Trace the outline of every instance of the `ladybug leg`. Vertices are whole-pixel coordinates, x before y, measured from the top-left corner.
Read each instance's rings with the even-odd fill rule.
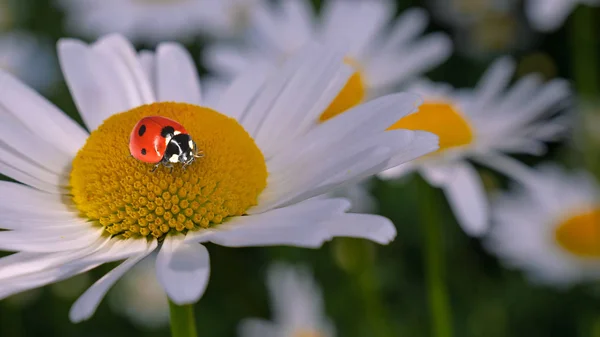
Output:
[[[171,163],[167,161],[168,162],[164,162],[163,165],[167,168],[169,169],[169,173],[172,173],[174,168],[174,167]]]
[[[150,171],[150,173],[154,173],[160,165],[162,163],[158,163],[154,165],[154,166]]]

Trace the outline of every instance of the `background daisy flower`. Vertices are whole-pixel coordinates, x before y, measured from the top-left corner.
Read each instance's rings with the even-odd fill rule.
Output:
[[[176,0],[154,1],[124,0],[55,0],[67,13],[66,29],[73,34],[86,36],[94,38],[111,33],[119,33],[124,35],[134,42],[141,42],[153,44],[163,41],[175,40],[188,41],[200,35],[208,35],[218,37],[234,36],[244,30],[248,11],[261,0]]]
[[[138,327],[145,330],[160,328],[169,324],[169,306],[166,294],[157,279],[155,270],[156,256],[152,254],[137,264],[120,280],[116,284],[114,290],[108,295],[108,300],[112,310],[126,317]]]
[[[567,172],[556,166],[548,164],[538,168],[526,186],[517,186],[511,191],[498,196],[493,205],[493,228],[486,239],[487,247],[502,260],[506,266],[523,270],[533,282],[559,286],[565,286],[585,281],[595,281],[600,279],[600,189],[594,178],[585,171]]]
[[[474,89],[456,90],[446,84],[429,82],[425,80],[415,83],[408,91],[421,94],[425,101],[418,113],[405,117],[394,124],[394,128],[430,131],[440,136],[440,148],[437,152],[412,163],[395,167],[379,175],[385,179],[395,179],[416,169],[431,184],[444,190],[450,205],[464,231],[470,235],[482,235],[488,229],[488,205],[481,179],[469,160],[473,160],[516,179],[521,179],[525,167],[505,154],[521,153],[541,156],[546,149],[544,142],[554,140],[566,129],[568,123],[564,117],[553,118],[561,109],[566,108],[571,94],[569,85],[565,80],[556,79],[543,83],[540,77],[534,74],[527,75],[508,88],[516,64],[509,58],[501,58],[491,65]]]
[[[273,313],[273,322],[255,318],[246,320],[241,323],[238,330],[241,337],[257,337],[270,336],[293,337],[335,337],[335,328],[325,314],[322,293],[308,269],[280,263],[276,263],[269,266],[267,278],[267,282]]]
[[[250,66],[255,67],[268,67],[280,63],[309,42],[318,41],[324,45],[342,47],[347,51],[346,60],[357,72],[352,78],[345,89],[347,97],[352,96],[353,102],[334,102],[335,109],[348,108],[365,98],[391,92],[401,83],[434,67],[449,57],[452,48],[450,40],[444,34],[434,33],[421,37],[428,24],[428,17],[425,11],[420,9],[411,9],[406,11],[398,18],[394,20],[395,2],[387,0],[365,1],[352,1],[336,0],[324,2],[320,15],[316,14],[308,0],[291,0],[275,4],[263,2],[251,12],[251,27],[240,42],[218,42],[207,47],[203,55],[204,64],[219,77],[227,79]]]
[[[229,247],[283,245],[315,248],[336,236],[366,238],[386,245],[396,236],[392,222],[382,216],[344,213],[351,206],[344,199],[310,199],[347,183],[360,180],[437,149],[437,137],[427,132],[403,130],[382,132],[395,120],[415,111],[421,99],[411,94],[395,94],[361,105],[328,123],[314,127],[313,122],[332,101],[354,71],[343,62],[343,53],[329,52],[312,45],[285,63],[277,74],[260,80],[251,70],[232,83],[216,107],[201,107],[200,85],[191,57],[180,45],[169,43],[159,45],[156,51],[137,52],[123,37],[114,34],[90,45],[71,39],[61,40],[58,47],[61,66],[70,91],[90,134],[50,103],[7,73],[0,73],[0,104],[3,108],[0,138],[0,173],[22,183],[0,181],[0,226],[0,249],[16,253],[0,259],[0,298],[74,276],[108,262],[126,260],[91,286],[72,306],[69,316],[74,323],[89,318],[112,285],[137,263],[158,248],[155,275],[172,302],[180,305],[197,302],[207,286],[210,269],[209,254],[203,243],[210,242]],[[184,125],[205,155],[184,171],[178,166],[172,173],[163,168],[152,173],[148,165],[131,157],[127,145],[132,128],[142,117],[153,115],[169,116]]]
[[[564,22],[574,9],[580,4],[588,5],[592,6],[600,4],[600,1],[596,0],[525,0],[525,13],[531,24],[536,30],[547,32],[553,31],[562,26]]]

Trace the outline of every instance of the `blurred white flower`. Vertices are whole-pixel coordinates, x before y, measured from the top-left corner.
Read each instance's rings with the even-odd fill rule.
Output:
[[[527,24],[520,14],[520,2],[516,0],[430,0],[431,10],[436,19],[449,25],[452,32],[457,52],[468,57],[480,59],[488,59],[530,47],[532,33]]]
[[[12,31],[10,32],[0,33],[0,69],[9,72],[37,90],[48,93],[59,78],[58,63],[54,54],[52,44],[48,41],[42,38],[23,31]]]
[[[206,48],[203,56],[204,62],[209,69],[219,76],[229,78],[250,66],[255,67],[271,67],[280,63],[298,51],[299,48],[312,41],[317,41],[329,46],[343,46],[347,52],[346,62],[354,67],[357,72],[344,90],[354,93],[354,103],[358,102],[365,98],[391,92],[399,84],[432,68],[448,58],[452,50],[451,42],[445,34],[437,33],[421,36],[428,25],[428,17],[425,11],[420,9],[412,9],[405,11],[398,19],[392,19],[396,11],[394,0],[360,0],[356,1],[336,0],[324,2],[320,17],[313,11],[309,0],[290,0],[274,4],[264,1],[251,12],[251,28],[242,41],[217,43]],[[337,111],[342,108],[334,102],[331,107]]]
[[[165,326],[169,323],[169,306],[166,294],[157,280],[155,266],[156,257],[154,253],[139,263],[117,283],[114,290],[109,296],[109,303],[114,311],[123,315],[141,328],[148,328],[153,329]]]
[[[528,171],[523,165],[509,157],[504,153],[525,153],[540,156],[546,149],[544,142],[556,139],[568,126],[563,115],[551,119],[562,108],[567,107],[571,93],[568,82],[558,78],[543,84],[539,76],[531,74],[520,79],[512,87],[506,88],[513,75],[515,64],[511,58],[501,58],[491,65],[473,90],[456,90],[446,84],[434,83],[424,80],[416,83],[406,91],[422,94],[425,101],[417,113],[404,117],[392,128],[429,131],[440,136],[440,150],[413,162],[383,172],[380,176],[385,179],[394,179],[414,170],[420,172],[429,183],[443,189],[459,222],[466,233],[475,236],[484,234],[488,227],[488,205],[481,178],[467,159],[471,159],[518,180]]]
[[[361,213],[373,213],[377,212],[377,199],[371,194],[371,190],[373,181],[369,179],[356,184],[351,184],[343,186],[322,197],[341,197],[349,200],[352,206],[348,212]]]
[[[66,11],[66,29],[73,34],[86,36],[94,38],[111,33],[119,33],[124,35],[134,42],[154,44],[162,41],[171,40],[187,41],[199,35],[209,35],[223,38],[240,34],[246,27],[248,11],[260,0],[56,0],[58,5]]]
[[[248,319],[242,322],[239,327],[239,336],[244,337],[335,337],[335,329],[333,325],[325,315],[322,293],[308,269],[277,263],[269,267],[267,284],[270,295],[273,314],[273,322],[260,319]]]
[[[567,286],[579,282],[594,280],[600,280],[600,188],[597,183],[588,173],[581,171],[568,173],[554,165],[542,166],[530,177],[528,185],[519,185],[512,191],[499,196],[493,203],[493,227],[486,241],[488,249],[498,255],[507,266],[524,270],[532,281],[560,286]]]
[[[525,12],[533,28],[540,31],[547,32],[553,31],[561,27],[566,19],[570,14],[579,4],[583,4],[592,6],[600,4],[600,0],[525,0]]]

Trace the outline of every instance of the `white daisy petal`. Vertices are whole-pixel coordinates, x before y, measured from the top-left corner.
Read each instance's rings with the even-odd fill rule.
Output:
[[[148,79],[145,75],[144,71],[137,59],[137,55],[135,49],[131,43],[122,36],[117,34],[112,34],[100,39],[92,45],[92,49],[104,54],[113,60],[114,66],[120,68],[120,73],[126,76],[128,80],[133,83],[133,87],[143,105],[154,102],[156,99]]]
[[[68,154],[60,150],[51,144],[42,140],[30,131],[22,124],[17,120],[9,115],[0,114],[0,147],[6,147],[24,156],[29,160],[46,169],[54,173],[63,174],[70,164],[72,157]]]
[[[267,71],[260,67],[251,67],[246,71],[237,76],[222,94],[215,105],[215,109],[239,121],[243,119],[246,113],[252,105],[258,93],[263,87],[266,80]]]
[[[560,27],[577,4],[577,0],[529,0],[525,2],[525,12],[533,27],[538,30],[547,32],[552,31]]]
[[[69,313],[69,317],[72,322],[77,323],[89,319],[96,310],[101,300],[112,286],[130,269],[137,263],[153,251],[149,249],[148,251],[134,257],[128,259],[112,270],[96,282],[81,295],[71,308]]]
[[[156,89],[157,81],[157,77],[155,69],[156,69],[156,54],[152,51],[147,50],[143,50],[138,53],[138,60],[144,72],[150,83],[153,92],[157,93],[157,87]]]
[[[396,229],[392,222],[388,219],[382,216],[362,214],[344,214],[331,221],[327,225],[330,235],[334,236],[360,238],[367,239],[382,244],[388,244],[396,237]]]
[[[481,236],[487,232],[489,225],[487,200],[481,179],[473,167],[465,163],[461,164],[456,164],[452,169],[452,177],[441,186],[447,196],[448,200],[452,209],[464,231],[469,235],[474,236]]]
[[[184,102],[192,104],[202,105],[200,83],[194,62],[188,52],[181,45],[174,43],[163,43],[158,46],[156,54],[157,90],[157,101],[167,101]]]
[[[477,86],[474,93],[476,98],[472,103],[475,109],[483,107],[495,100],[499,94],[503,91],[509,82],[516,66],[514,60],[508,57],[504,57],[494,62],[482,77]]]
[[[179,305],[194,303],[201,297],[207,287],[210,271],[210,264],[208,252],[204,246],[198,243],[184,243],[185,236],[181,235],[179,236],[168,236],[165,240],[158,254],[156,265],[156,275],[163,288],[173,302]]]
[[[28,175],[39,180],[55,186],[60,186],[65,184],[63,177],[61,174],[51,172],[30,161],[19,154],[4,148],[0,146],[0,161],[7,165],[11,166]]]
[[[4,111],[10,114],[17,119],[33,133],[41,139],[53,145],[68,154],[74,156],[84,143],[87,138],[87,133],[77,124],[44,98],[7,73],[0,71],[0,112]]]
[[[323,223],[338,216],[350,207],[348,201],[341,199],[315,200],[306,201],[286,207],[273,210],[264,213],[236,218],[214,230],[188,234],[185,241],[198,242],[212,242],[217,244],[232,247],[251,246],[288,245],[313,248],[321,246],[324,241],[329,240],[331,236]]]
[[[0,181],[0,207],[6,211],[20,211],[30,213],[43,213],[44,215],[53,214],[72,214],[71,209],[61,201],[62,196],[50,195],[24,185],[5,181]]]
[[[0,161],[0,173],[17,181],[21,182],[37,189],[48,193],[57,194],[64,194],[65,190],[57,185],[52,183],[48,183],[37,178],[10,165],[8,165]]]
[[[48,252],[65,251],[73,249],[80,249],[88,246],[96,240],[103,233],[104,229],[94,229],[85,227],[76,231],[71,229],[60,231],[58,229],[41,232],[39,229],[33,232],[15,231],[4,231],[0,232],[0,249],[7,251],[42,252]]]
[[[18,277],[23,275],[50,268],[57,267],[67,262],[73,261],[90,254],[99,249],[108,242],[109,238],[101,237],[89,245],[79,250],[71,250],[53,253],[32,253],[20,252],[0,259],[0,280],[4,280],[8,278]]]

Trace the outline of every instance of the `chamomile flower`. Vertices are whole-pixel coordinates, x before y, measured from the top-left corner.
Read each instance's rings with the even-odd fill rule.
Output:
[[[593,6],[600,5],[600,0],[525,0],[525,12],[532,26],[537,30],[547,32],[553,31],[561,27],[566,19],[575,8],[580,4]]]
[[[69,317],[76,322],[89,318],[111,286],[142,259],[157,250],[156,277],[171,300],[178,304],[195,303],[207,287],[210,270],[209,255],[203,243],[210,242],[228,247],[282,245],[316,248],[335,236],[363,237],[384,244],[395,238],[395,228],[389,220],[380,216],[344,213],[351,205],[344,199],[312,199],[346,183],[359,180],[437,149],[437,137],[431,133],[405,130],[383,131],[395,120],[416,110],[420,99],[414,94],[393,94],[356,107],[335,120],[315,127],[314,120],[334,99],[354,71],[343,62],[343,54],[312,45],[284,64],[278,72],[267,78],[255,75],[253,68],[234,81],[214,107],[203,106],[196,70],[187,51],[173,42],[159,45],[156,51],[137,52],[123,37],[108,36],[90,45],[71,39],[60,40],[58,48],[60,63],[69,88],[89,133],[47,101],[7,73],[0,73],[0,173],[22,183],[0,181],[0,249],[17,252],[0,260],[0,298],[62,280],[112,261],[126,260],[91,286],[74,304]],[[149,165],[131,157],[127,144],[134,125],[143,117],[154,115],[172,118],[184,126],[204,155],[184,170],[178,165],[172,172],[163,167],[152,173]]]
[[[281,62],[298,51],[303,46],[312,41],[318,41],[324,45],[345,47],[346,53],[346,62],[354,67],[357,72],[351,79],[351,84],[345,88],[354,98],[355,104],[367,98],[390,92],[403,81],[420,74],[444,61],[451,53],[451,43],[446,35],[437,32],[421,38],[428,22],[426,11],[419,9],[406,10],[397,20],[392,18],[395,12],[395,1],[387,0],[366,0],[356,1],[336,0],[324,2],[320,16],[316,14],[307,0],[288,0],[278,4],[262,3],[251,14],[251,28],[241,43],[220,42],[207,47],[203,56],[205,65],[219,77],[228,78],[249,67],[267,67]],[[340,102],[333,102],[329,114],[342,111],[350,106],[339,106]]]
[[[501,172],[512,178],[519,179],[526,174],[522,165],[505,154],[510,153],[522,153],[538,155],[545,151],[544,142],[554,140],[565,130],[567,122],[563,116],[552,118],[562,108],[566,107],[570,93],[569,83],[559,78],[545,83],[535,74],[527,75],[507,89],[516,65],[510,58],[502,58],[493,63],[473,90],[456,90],[447,85],[420,81],[407,90],[423,95],[425,103],[419,107],[419,112],[408,116],[394,124],[395,128],[430,131],[440,136],[440,150],[421,159],[383,172],[380,176],[386,179],[393,179],[415,170],[421,173],[429,183],[443,189],[459,223],[467,234],[476,236],[485,233],[488,227],[488,204],[481,179],[469,159]]]
[[[545,165],[536,170],[536,174],[531,176],[527,185],[520,185],[512,191],[499,196],[493,204],[493,227],[486,242],[489,249],[500,257],[506,265],[523,270],[532,281],[557,286],[566,286],[585,281],[600,280],[600,185],[587,173],[582,171],[574,172],[567,172],[553,165]]]
[[[274,313],[273,323],[260,319],[248,319],[240,324],[239,333],[240,337],[262,337],[266,336],[289,337],[335,337],[335,328],[324,313],[324,306],[321,291],[313,279],[311,274],[307,269],[283,264],[273,264],[268,271],[268,288]]]
[[[219,37],[235,36],[246,28],[247,14],[256,3],[264,0],[56,0],[61,7],[67,12],[66,29],[75,34],[97,37],[110,33],[121,33],[133,41],[153,44],[167,40],[188,40],[199,35],[206,34]]]

